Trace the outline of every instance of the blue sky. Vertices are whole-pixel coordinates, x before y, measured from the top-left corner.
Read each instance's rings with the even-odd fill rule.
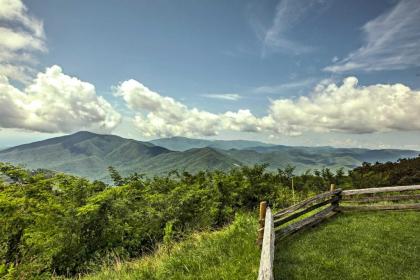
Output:
[[[0,146],[7,146],[85,129],[109,133],[142,140],[177,135],[201,138],[234,139],[252,139],[290,145],[323,145],[369,147],[390,147],[420,149],[420,126],[418,118],[420,108],[420,0],[382,1],[283,0],[279,1],[64,1],[44,0],[20,1],[0,0],[0,36],[9,40],[0,47],[0,74],[7,78],[0,90],[1,103]],[[90,106],[78,106],[82,101]]]

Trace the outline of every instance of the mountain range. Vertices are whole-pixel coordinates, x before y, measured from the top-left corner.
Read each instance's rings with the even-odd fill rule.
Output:
[[[236,140],[214,140],[194,139],[183,137],[172,137],[170,138],[163,138],[150,141],[152,143],[158,146],[164,147],[170,150],[177,151],[184,151],[195,148],[203,148],[207,147],[210,148],[226,150],[233,149],[243,149],[257,147],[271,147],[275,145],[256,141]]]
[[[109,181],[107,166],[114,166],[123,176],[135,172],[145,174],[149,176],[165,174],[173,170],[195,172],[202,170],[227,170],[235,166],[248,165],[259,163],[268,163],[271,170],[285,167],[289,164],[295,166],[298,173],[308,169],[327,167],[334,169],[341,167],[348,169],[358,166],[363,162],[377,162],[394,161],[399,158],[414,157],[418,155],[419,151],[391,149],[375,150],[352,148],[314,147],[299,147],[275,145],[254,141],[235,140],[231,141],[216,140],[215,141],[177,137],[158,139],[148,142],[126,139],[118,136],[97,134],[83,131],[73,134],[17,146],[0,151],[0,161],[23,165],[31,169],[44,168],[86,177],[90,179],[98,179]]]

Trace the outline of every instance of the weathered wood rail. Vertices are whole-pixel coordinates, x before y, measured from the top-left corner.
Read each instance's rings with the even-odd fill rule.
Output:
[[[260,217],[259,221],[260,225],[257,242],[261,247],[261,256],[258,280],[274,280],[273,270],[274,250],[275,239],[282,239],[305,228],[311,227],[316,225],[340,212],[355,211],[372,211],[395,210],[420,210],[420,185],[373,188],[346,190],[336,189],[333,183],[329,192],[322,193],[279,211],[273,214],[266,202],[260,202]],[[376,204],[379,202],[385,202],[388,204]],[[403,202],[407,203],[396,204],[395,202]],[[371,205],[366,205],[366,203],[376,203]]]
[[[275,236],[274,229],[273,216],[269,207],[267,206],[264,218],[264,222],[262,246],[258,279],[274,280],[273,275],[274,248],[274,244]]]

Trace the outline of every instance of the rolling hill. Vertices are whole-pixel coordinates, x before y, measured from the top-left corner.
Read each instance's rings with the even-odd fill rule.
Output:
[[[289,164],[296,166],[296,172],[300,173],[308,169],[327,167],[334,169],[342,167],[349,169],[361,165],[362,162],[393,161],[403,157],[414,157],[418,155],[419,151],[403,150],[387,150],[349,149],[326,147],[294,147],[268,144],[250,141],[213,141],[176,137],[155,140],[151,142],[143,142],[112,135],[102,135],[89,132],[79,132],[74,134],[18,146],[0,151],[0,161],[24,165],[29,168],[44,168],[86,177],[90,179],[98,179],[109,181],[107,166],[113,166],[124,175],[136,172],[150,176],[166,174],[173,170],[193,172],[204,170],[226,170],[236,166],[268,163],[271,170],[283,168]],[[156,145],[160,143],[166,147]]]
[[[183,137],[174,137],[170,138],[164,138],[151,141],[151,143],[173,150],[177,150],[181,151],[191,148],[200,148],[207,147],[216,149],[221,153],[246,165],[269,163],[269,169],[274,170],[278,168],[283,168],[290,164],[296,167],[296,172],[302,172],[309,169],[328,167],[332,169],[336,169],[342,167],[349,169],[359,166],[364,162],[368,162],[373,163],[377,161],[381,162],[394,161],[400,158],[413,157],[417,156],[420,152],[409,150],[387,149],[375,150],[355,148],[335,148],[327,146],[315,147],[294,146],[274,145],[255,141],[233,140],[226,141],[222,140],[213,140],[191,139]]]
[[[88,132],[79,132],[71,135],[59,137],[23,145],[7,149],[0,152],[0,160],[3,161],[22,164],[30,168],[44,168],[78,175],[94,179],[102,178],[106,172],[108,165],[123,166],[129,163],[133,160],[146,160],[157,155],[164,153],[169,153],[170,151],[164,148],[155,146],[152,144],[122,138],[117,136],[109,135],[100,135]]]
[[[395,161],[400,158],[409,158],[417,156],[419,151],[391,149],[374,150],[354,148],[313,147],[296,147],[279,145],[268,147],[252,147],[245,150],[240,150],[234,149],[223,151],[226,155],[234,158],[246,164],[263,163],[269,163],[271,169],[283,168],[288,164],[295,166],[298,173],[310,169],[328,167],[332,169],[336,169],[342,167],[346,169],[351,169],[362,164],[364,162],[371,162],[369,163],[380,162]]]
[[[79,132],[74,134],[18,146],[0,151],[0,161],[21,164],[29,168],[44,168],[82,176],[92,179],[107,179],[107,167],[112,165],[125,175],[134,172],[143,173],[149,175],[155,175],[164,174],[172,170],[195,172],[199,170],[209,170],[230,168],[239,162],[211,148],[193,149],[183,152],[171,151],[165,148],[150,143],[127,139],[113,135],[101,135],[88,132]]]

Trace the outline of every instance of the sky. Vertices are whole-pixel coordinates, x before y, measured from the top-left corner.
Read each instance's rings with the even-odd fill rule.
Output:
[[[175,136],[211,139],[244,139],[289,145],[350,147],[420,149],[420,0],[341,1],[327,0],[287,0],[145,1],[112,1],[0,0],[0,148],[85,130],[141,140]]]

